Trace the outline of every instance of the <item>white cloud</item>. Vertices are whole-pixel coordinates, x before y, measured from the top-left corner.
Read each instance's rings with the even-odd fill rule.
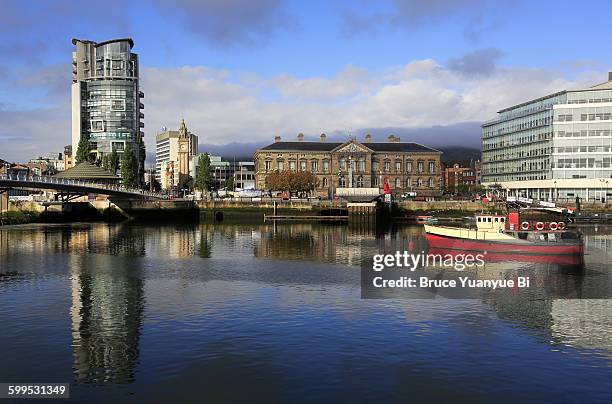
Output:
[[[181,115],[185,116],[190,127],[205,143],[222,144],[234,141],[251,142],[257,141],[268,142],[277,134],[292,137],[299,131],[311,136],[323,132],[345,131],[369,127],[421,127],[491,119],[501,108],[564,89],[592,84],[581,77],[574,81],[563,79],[558,73],[542,69],[522,68],[497,68],[488,75],[467,76],[461,72],[449,69],[431,60],[421,60],[381,72],[350,66],[332,78],[316,77],[300,78],[285,74],[270,78],[259,77],[253,74],[237,77],[227,72],[200,67],[188,67],[172,69],[144,68],[142,85],[148,95],[146,121],[149,135],[161,126],[176,126]]]
[[[221,145],[234,142],[266,144],[277,134],[292,140],[299,131],[311,136],[326,133],[357,131],[363,128],[417,128],[487,120],[494,117],[498,109],[568,88],[585,87],[605,79],[607,75],[602,72],[589,71],[576,75],[577,71],[559,72],[533,68],[497,67],[485,75],[468,75],[448,68],[430,58],[379,71],[349,65],[333,77],[297,77],[287,74],[270,77],[262,77],[251,72],[234,72],[199,66],[188,66],[177,68],[142,67],[141,87],[145,94],[145,140],[150,154],[154,149],[154,136],[163,126],[176,128],[183,115],[190,129],[200,136],[200,143]],[[49,95],[48,102],[56,108],[28,111],[0,110],[3,124],[0,130],[0,159],[21,160],[54,151],[59,151],[70,142],[70,115],[66,98]],[[454,144],[462,140],[445,133],[435,138],[430,136],[432,144],[439,145],[452,136]],[[46,80],[49,88],[58,89],[56,80]],[[563,78],[573,74],[573,79]],[[25,144],[23,138],[32,140]],[[69,82],[65,86],[68,95]]]

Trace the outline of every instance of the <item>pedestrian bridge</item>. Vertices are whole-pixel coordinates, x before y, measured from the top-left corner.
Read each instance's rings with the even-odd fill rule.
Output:
[[[57,178],[52,176],[45,176],[9,174],[0,175],[0,193],[10,189],[41,190],[56,191],[65,202],[76,197],[91,194],[103,195],[125,199],[166,199],[167,197],[162,194],[124,187],[123,185],[107,184],[103,184],[78,180]]]

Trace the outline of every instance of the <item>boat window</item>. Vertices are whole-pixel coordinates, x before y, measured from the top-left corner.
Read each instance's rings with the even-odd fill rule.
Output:
[[[494,222],[498,222],[498,218],[496,218],[498,217],[494,218]]]
[[[477,221],[480,222],[481,222],[481,217],[477,217]]]
[[[491,217],[487,218],[487,222],[491,222],[491,218],[489,218]]]
[[[503,218],[500,218],[501,222],[505,222],[505,218],[501,217]]]

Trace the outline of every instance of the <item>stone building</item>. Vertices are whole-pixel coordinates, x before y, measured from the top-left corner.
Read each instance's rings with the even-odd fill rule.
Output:
[[[327,142],[326,135],[322,134],[319,141],[304,141],[304,135],[299,133],[297,141],[282,141],[278,135],[274,143],[257,150],[254,156],[256,175],[256,185],[258,189],[266,190],[266,177],[275,170],[309,171],[315,173],[320,183],[313,194],[323,197],[333,197],[336,188],[357,187],[357,188],[382,187],[386,177],[394,195],[412,191],[424,196],[433,196],[441,194],[443,187],[440,151],[417,143],[401,142],[399,137],[390,134],[387,142],[372,142],[371,135],[366,135],[364,142],[358,142],[355,138],[345,142]]]

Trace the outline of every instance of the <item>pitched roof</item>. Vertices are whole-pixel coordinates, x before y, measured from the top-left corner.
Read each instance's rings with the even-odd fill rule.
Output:
[[[331,142],[301,142],[297,141],[291,142],[286,142],[282,141],[273,143],[260,149],[263,151],[325,151],[329,152],[338,147],[345,143]],[[367,147],[376,152],[440,152],[437,150],[417,143],[403,142],[396,143],[392,142],[371,142],[369,143],[359,143],[366,147]]]
[[[119,177],[104,169],[91,163],[84,162],[78,164],[75,166],[64,171],[62,171],[54,176],[58,178],[73,179],[104,179],[119,180]]]

